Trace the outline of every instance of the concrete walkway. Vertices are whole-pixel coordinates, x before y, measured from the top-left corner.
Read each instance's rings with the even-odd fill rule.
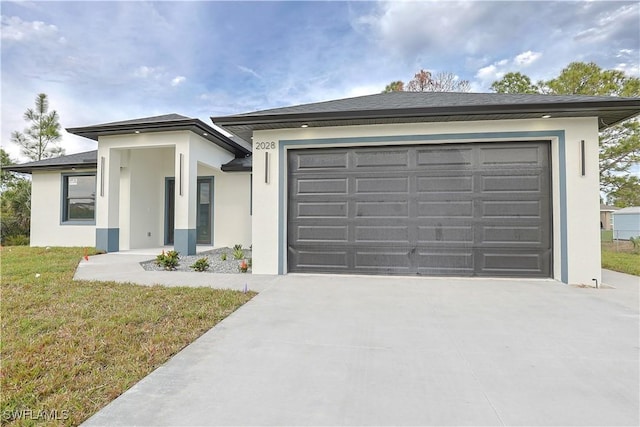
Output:
[[[270,275],[204,273],[175,271],[171,272],[159,271],[147,271],[142,268],[140,262],[152,260],[161,252],[162,248],[141,250],[117,252],[93,256],[90,256],[88,261],[82,260],[79,264],[73,280],[110,281],[148,285],[208,287],[225,289],[244,290],[245,284],[249,290],[262,291],[271,285],[278,276]]]
[[[618,288],[594,289],[567,286],[551,280],[524,280],[442,279],[309,275],[287,275],[254,282],[253,287],[263,286],[260,294],[88,420],[85,425],[518,425],[640,425],[639,366],[639,319],[637,278],[606,273],[606,282]],[[82,266],[77,273],[81,276],[89,270]],[[128,278],[137,281],[138,273]]]

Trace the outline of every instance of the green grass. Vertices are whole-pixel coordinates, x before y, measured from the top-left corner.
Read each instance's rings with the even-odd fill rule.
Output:
[[[628,241],[615,241],[607,243],[603,242],[601,246],[602,268],[608,269],[629,274],[640,276],[640,253],[634,252],[632,243]]]
[[[59,418],[52,423],[63,425],[78,425],[254,296],[256,294],[205,288],[181,288],[149,287],[109,282],[71,281],[74,271],[83,253],[82,248],[52,248],[4,247],[0,253],[1,271],[1,307],[0,412],[3,424],[28,425],[51,423],[51,418]]]
[[[613,230],[601,230],[601,242],[612,242],[613,240]]]

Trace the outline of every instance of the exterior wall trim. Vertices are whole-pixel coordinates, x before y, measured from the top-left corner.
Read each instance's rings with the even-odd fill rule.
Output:
[[[119,228],[96,228],[96,249],[101,250],[108,252],[119,252]]]
[[[284,264],[287,254],[287,160],[287,148],[291,146],[320,145],[354,146],[389,142],[394,145],[404,143],[435,142],[439,141],[460,143],[512,139],[535,139],[556,138],[558,142],[559,197],[560,227],[560,276],[563,283],[568,283],[568,268],[567,193],[565,130],[545,130],[543,131],[518,131],[496,132],[459,133],[381,136],[307,139],[283,140],[278,140],[279,146],[278,228],[278,275],[286,274]],[[551,159],[553,165],[554,159],[552,154]],[[554,197],[552,192],[552,206]]]

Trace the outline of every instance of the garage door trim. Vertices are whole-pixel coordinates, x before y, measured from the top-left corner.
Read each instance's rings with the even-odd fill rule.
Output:
[[[287,150],[298,148],[345,147],[376,145],[401,145],[427,143],[496,142],[510,140],[535,141],[552,140],[552,147],[549,165],[552,171],[557,163],[559,172],[557,177],[552,175],[552,181],[558,183],[558,187],[552,184],[551,190],[552,204],[556,206],[559,212],[558,223],[552,219],[553,239],[555,243],[557,235],[560,241],[558,247],[554,246],[554,254],[552,264],[559,267],[560,279],[566,284],[568,280],[567,249],[566,171],[565,166],[566,149],[564,130],[500,132],[443,134],[421,135],[397,135],[393,136],[304,139],[279,140],[278,203],[279,212],[278,221],[278,274],[285,274],[286,270],[287,244],[287,175]],[[554,191],[555,187],[560,191],[557,195]],[[555,153],[559,157],[554,160]]]

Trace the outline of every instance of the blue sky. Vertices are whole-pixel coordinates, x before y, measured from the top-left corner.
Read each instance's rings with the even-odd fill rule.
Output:
[[[16,159],[24,161],[10,139],[10,132],[26,127],[22,115],[41,91],[49,95],[51,107],[59,112],[62,127],[74,127],[176,112],[211,123],[208,117],[380,92],[392,80],[409,80],[421,68],[436,72],[451,72],[472,82],[473,92],[488,92],[491,83],[510,71],[520,71],[535,80],[552,78],[572,61],[593,61],[605,68],[617,68],[637,77],[640,73],[640,3],[634,2],[599,1],[579,2],[493,2],[489,1],[355,2],[208,2],[130,1],[92,2],[13,2],[1,1],[1,26],[2,146]],[[96,148],[95,142],[62,132],[67,154]]]

